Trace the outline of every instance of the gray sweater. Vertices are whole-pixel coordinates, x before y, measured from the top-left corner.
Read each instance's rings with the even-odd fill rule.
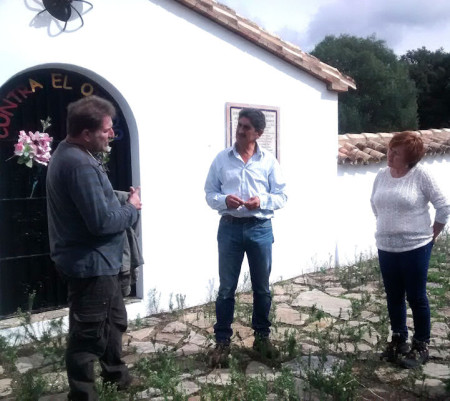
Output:
[[[49,165],[47,175],[47,204],[49,233],[51,257],[60,271],[70,277],[89,277],[118,274],[122,263],[123,250],[124,230],[133,225],[139,216],[135,207],[129,203],[121,206],[114,193],[108,178],[99,162],[86,152],[79,146],[62,141],[52,156]]]

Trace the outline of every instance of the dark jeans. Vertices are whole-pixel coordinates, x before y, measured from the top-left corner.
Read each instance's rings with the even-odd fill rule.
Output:
[[[127,329],[127,315],[121,292],[118,276],[99,276],[88,278],[65,278],[68,284],[69,320],[69,332],[66,353],[66,366],[70,389],[68,400],[76,401],[95,400],[99,399],[94,387],[95,382],[94,367],[95,360],[100,360],[103,380],[123,385],[129,381],[128,368],[121,359],[122,347],[122,335]]]
[[[406,323],[406,309],[405,294],[413,314],[414,328],[414,339],[423,342],[429,342],[430,338],[430,310],[426,290],[427,276],[429,263],[433,242],[413,250],[404,252],[396,253],[378,250],[380,267],[387,297],[387,303],[391,326],[392,333],[399,333],[405,341],[408,337],[408,333]]]
[[[235,301],[235,293],[237,286],[244,254],[246,253],[249,265],[253,294],[253,304],[252,327],[257,335],[267,337],[270,332],[269,312],[271,305],[271,297],[269,283],[272,261],[272,249],[273,237],[271,220],[265,220],[253,218],[228,220],[222,217],[218,231],[219,267],[220,285],[216,305],[216,315],[217,321],[214,328],[217,343],[229,343],[232,335],[231,325],[233,321]]]

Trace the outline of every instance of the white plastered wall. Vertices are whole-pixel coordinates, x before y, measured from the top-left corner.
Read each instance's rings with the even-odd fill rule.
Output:
[[[374,180],[380,168],[386,167],[386,160],[382,163],[361,166],[341,165],[338,168],[336,203],[337,244],[336,249],[336,260],[338,264],[344,266],[362,257],[376,256],[375,237],[376,222],[371,208],[370,199]],[[430,171],[439,186],[450,200],[450,182],[448,178],[450,169],[450,155],[435,155],[424,157],[420,163]],[[430,212],[433,222],[435,211],[430,203]]]
[[[129,318],[147,314],[149,304],[148,294],[152,289],[161,294],[160,307],[167,310],[170,293],[186,295],[187,306],[207,301],[210,279],[218,286],[216,234],[219,216],[206,205],[202,188],[212,159],[225,145],[225,102],[234,102],[280,107],[281,163],[288,186],[289,199],[286,207],[276,213],[274,223],[273,280],[296,276],[333,261],[335,250],[335,199],[337,112],[337,94],[327,90],[325,84],[212,22],[171,0],[95,0],[93,9],[84,15],[85,26],[76,31],[77,20],[70,21],[66,33],[59,34],[56,23],[44,13],[38,18],[34,17],[40,9],[38,0],[31,5],[15,0],[3,0],[0,16],[0,36],[11,39],[2,41],[2,59],[9,61],[0,64],[0,86],[17,73],[44,65],[66,66],[100,80],[115,95],[123,108],[129,125],[133,152],[133,184],[142,186],[142,234],[145,263],[140,293],[144,301],[129,305]]]

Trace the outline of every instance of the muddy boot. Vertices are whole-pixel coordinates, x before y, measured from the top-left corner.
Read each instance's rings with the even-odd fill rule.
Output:
[[[279,357],[280,353],[278,349],[272,344],[268,337],[256,336],[253,345],[253,349],[265,358],[270,359],[275,359]]]
[[[391,342],[387,343],[386,349],[381,353],[380,358],[381,360],[385,360],[389,362],[395,362],[398,360],[399,356],[403,356],[407,354],[410,349],[409,345],[406,342],[401,336],[401,335],[397,333],[393,333]]]
[[[209,367],[213,368],[220,367],[227,367],[229,362],[230,345],[225,343],[217,343],[215,349],[211,350],[208,354],[208,363]]]
[[[400,360],[400,365],[405,368],[410,369],[415,368],[427,362],[429,358],[428,344],[425,342],[417,341],[413,337],[411,350],[408,352],[404,358]]]

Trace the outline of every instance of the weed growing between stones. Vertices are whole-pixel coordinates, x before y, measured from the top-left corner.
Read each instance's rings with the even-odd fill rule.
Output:
[[[368,255],[360,254],[355,263],[348,266],[336,268],[339,280],[342,286],[348,290],[360,286],[367,284],[371,282],[381,283],[381,274],[379,269],[378,260],[374,255]]]
[[[212,321],[210,322],[215,321],[216,316],[215,313],[215,301],[212,301],[208,303],[204,305],[203,304],[202,310],[197,310],[197,319],[200,319],[202,316],[205,320]]]
[[[291,370],[286,367],[282,367],[280,374],[275,378],[272,391],[278,397],[275,399],[282,401],[295,401],[299,399],[299,389],[297,388],[294,375]]]
[[[320,321],[326,317],[327,316],[325,312],[322,309],[318,308],[316,304],[315,304],[313,305],[312,305],[309,311],[309,318],[308,322],[311,322]]]
[[[250,274],[247,270],[246,272],[244,272],[243,278],[239,284],[238,283],[237,291],[235,292],[240,293],[247,292],[251,291],[252,287],[251,281],[250,278]]]
[[[179,311],[183,311],[186,307],[186,295],[182,294],[176,294],[177,310]]]
[[[276,302],[273,301],[274,293],[274,289],[272,284],[271,286],[271,306],[269,312],[269,321],[272,322],[272,329],[275,330],[277,329],[277,325],[276,314],[277,305]]]
[[[36,292],[29,294],[28,304],[28,308],[25,312],[19,308],[17,312],[18,317],[23,334],[18,335],[17,342],[21,342],[26,344],[30,344],[31,349],[43,356],[46,364],[51,364],[55,368],[63,366],[64,360],[66,332],[63,318],[53,319],[46,323],[32,324],[32,311]]]
[[[301,348],[297,341],[298,331],[294,329],[290,329],[284,332],[284,339],[280,345],[280,350],[282,354],[285,358],[292,359],[299,355],[301,352]]]
[[[16,369],[15,364],[18,356],[17,353],[18,350],[16,345],[11,345],[6,337],[0,336],[0,364],[4,369],[6,373],[13,373]]]
[[[173,293],[170,293],[169,298],[169,312],[174,314],[177,316],[181,316],[184,312],[185,307],[186,309],[186,295],[180,294],[176,294],[175,296],[176,306],[174,305],[173,300]]]
[[[450,235],[447,235],[443,240],[439,241],[435,244],[431,255],[428,276],[428,281],[427,290],[429,297],[431,312],[433,318],[439,318],[439,313],[440,309],[450,306],[450,277],[449,266],[446,262],[450,256],[449,239]]]
[[[235,299],[235,306],[234,317],[235,321],[239,321],[243,323],[245,325],[251,326],[253,307],[252,303],[243,302],[239,296],[237,295]],[[214,320],[215,318],[215,312],[214,314]]]
[[[145,388],[157,389],[159,394],[166,399],[166,397],[171,397],[172,400],[181,400],[185,398],[182,393],[178,388],[181,381],[180,375],[181,371],[174,353],[168,350],[162,350],[164,351],[159,351],[152,357],[145,357],[140,359],[136,362],[135,369]]]
[[[207,294],[206,303],[214,302],[217,297],[217,294],[218,292],[215,287],[215,279],[213,278],[208,280],[207,290]]]
[[[19,308],[17,312],[17,317],[20,323],[20,331],[10,338],[0,337],[0,362],[7,373],[9,373],[12,379],[11,384],[12,393],[17,400],[30,401],[34,401],[47,392],[52,391],[53,385],[45,379],[40,369],[35,366],[31,366],[19,371],[18,364],[19,351],[25,351],[25,355],[36,355],[41,360],[40,364],[40,368],[50,369],[54,371],[60,368],[64,365],[65,341],[66,336],[64,323],[62,318],[54,319],[46,323],[40,322],[32,323],[32,313],[33,305],[36,293],[34,292],[29,295],[27,311],[23,311]],[[22,344],[21,348],[18,348],[17,344]]]
[[[261,401],[265,399],[267,393],[268,385],[266,378],[262,374],[255,377],[246,377],[239,364],[238,360],[232,357],[230,361],[230,369],[231,381],[230,385],[238,397],[233,399]]]
[[[36,401],[44,394],[49,390],[50,386],[46,381],[41,374],[33,370],[30,370],[20,375],[17,371],[13,376],[13,378],[11,386],[16,400],[27,401]]]
[[[230,368],[229,372],[230,378],[229,382],[223,385],[219,385],[212,382],[207,382],[201,385],[200,400],[211,401],[265,401],[269,392],[269,382],[263,374],[258,375],[254,377],[247,377],[241,367],[240,361],[232,356],[230,359]]]
[[[321,399],[324,396],[331,396],[333,400],[341,400],[343,401],[356,399],[358,383],[355,379],[352,371],[353,361],[350,357],[341,363],[333,363],[331,369],[327,369],[325,364],[328,359],[322,360],[321,358],[317,367],[311,366],[311,363],[305,370],[305,378],[309,385],[311,387],[317,390]]]
[[[155,288],[148,290],[148,302],[147,309],[148,315],[156,314],[160,312],[160,305],[161,293],[156,290],[156,288]]]
[[[140,315],[141,314],[137,314],[136,318],[134,320],[130,321],[129,322],[129,327],[131,327],[136,330],[141,329],[143,326],[143,320]]]
[[[101,401],[120,401],[124,400],[124,395],[119,393],[115,384],[109,383],[103,383],[101,379],[96,380],[96,388],[98,395],[98,400]]]
[[[356,319],[361,317],[361,312],[365,310],[367,310],[367,308],[370,303],[371,298],[371,294],[364,290],[361,294],[361,298],[359,299],[351,299],[351,314],[350,318],[352,319]]]

